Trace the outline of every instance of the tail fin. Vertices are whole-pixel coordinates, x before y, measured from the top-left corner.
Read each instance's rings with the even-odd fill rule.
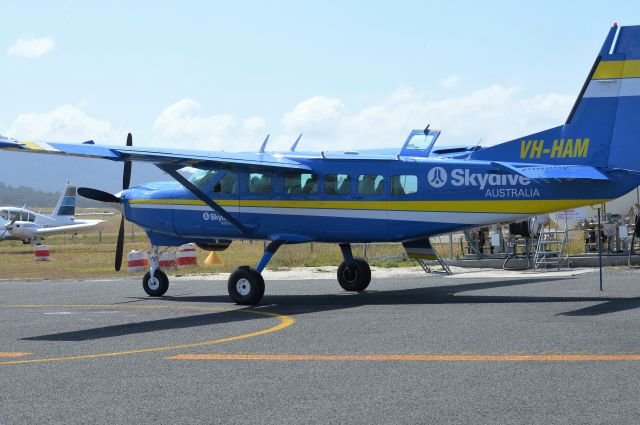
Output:
[[[532,163],[587,165],[603,168],[613,168],[640,171],[640,159],[637,154],[640,150],[640,26],[618,27],[616,23],[610,30],[574,106],[569,115],[565,124],[560,126],[475,152],[471,158],[501,161],[514,161]]]
[[[54,210],[53,211],[52,216],[71,216],[75,215],[76,195],[76,187],[72,185],[67,185],[60,198]]]

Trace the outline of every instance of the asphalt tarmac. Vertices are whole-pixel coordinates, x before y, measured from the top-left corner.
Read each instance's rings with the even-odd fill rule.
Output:
[[[525,277],[444,278],[440,276],[373,280],[369,290],[361,294],[344,294],[333,280],[267,281],[266,295],[260,308],[239,307],[228,302],[225,282],[200,280],[174,281],[165,298],[153,299],[144,296],[139,280],[64,282],[0,282],[0,424],[258,423],[263,424],[316,423],[434,423],[580,424],[585,423],[637,424],[640,417],[640,270],[606,270],[604,292],[598,291],[598,273],[558,277],[541,274]]]

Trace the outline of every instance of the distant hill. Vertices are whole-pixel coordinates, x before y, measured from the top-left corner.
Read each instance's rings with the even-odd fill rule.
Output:
[[[116,193],[122,189],[122,180],[123,164],[105,160],[48,155],[28,154],[13,152],[0,152],[0,182],[13,186],[26,186],[52,193],[61,191],[68,181],[78,186],[92,187],[112,193]],[[133,186],[153,181],[173,180],[151,164],[141,163],[133,163],[133,168],[131,185]]]
[[[24,186],[13,187],[0,182],[0,206],[12,206],[21,207],[25,205],[27,209],[40,208],[53,208],[61,196],[61,192],[48,192],[35,189],[31,187]],[[99,207],[104,207],[103,203],[98,202],[78,197],[76,202],[77,206],[82,208]]]

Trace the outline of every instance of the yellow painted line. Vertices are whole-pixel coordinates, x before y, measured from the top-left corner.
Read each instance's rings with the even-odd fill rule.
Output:
[[[437,201],[304,201],[252,200],[231,201],[225,200],[213,200],[222,206],[261,207],[288,208],[346,209],[397,211],[469,212],[524,213],[555,211],[587,205],[593,205],[605,202],[610,199],[565,199],[561,200],[459,200]],[[191,205],[206,205],[203,201],[197,200],[163,199],[135,199],[127,201],[132,204]]]
[[[0,361],[0,365],[49,362],[88,359],[119,356],[164,351],[198,347],[218,344],[246,339],[279,331],[294,324],[296,320],[291,317],[283,314],[252,310],[240,310],[200,307],[162,306],[128,306],[108,304],[27,304],[23,305],[0,305],[0,308],[100,308],[123,309],[155,309],[178,310],[201,311],[213,311],[247,313],[275,318],[281,321],[276,325],[263,330],[247,333],[241,335],[195,343],[130,350],[104,353],[70,356],[8,361]]]
[[[32,354],[34,353],[28,352],[0,352],[0,358],[7,358],[22,357],[27,356]]]
[[[494,361],[640,361],[640,355],[608,354],[578,355],[571,354],[563,355],[283,355],[261,354],[183,354],[167,357],[171,360],[233,360],[256,361],[426,361],[430,362],[437,361],[462,361],[471,362]]]
[[[640,77],[640,60],[628,60],[624,61],[604,61],[600,62],[592,78],[593,79],[608,79],[631,78],[636,78]]]

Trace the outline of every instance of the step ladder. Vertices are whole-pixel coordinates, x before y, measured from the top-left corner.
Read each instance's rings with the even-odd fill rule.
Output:
[[[559,270],[563,263],[567,260],[568,256],[564,256],[564,249],[568,238],[568,234],[567,230],[549,230],[541,229],[537,242],[534,257],[534,270],[550,267],[554,267]]]
[[[438,256],[437,255],[435,260],[422,259],[420,258],[416,260],[427,274],[444,274],[451,275],[453,274],[450,269],[446,261]],[[434,268],[434,266],[439,266],[442,268],[439,270]]]
[[[640,213],[638,213],[635,218],[631,240],[629,241],[628,252],[628,268],[640,268],[640,264],[633,264],[633,256],[640,254]]]
[[[448,265],[445,260],[439,257],[433,248],[430,243],[429,238],[423,238],[404,242],[403,243],[408,258],[416,260],[427,274],[438,274],[436,273],[451,275],[452,273]],[[441,270],[434,269],[434,266],[440,265]]]

